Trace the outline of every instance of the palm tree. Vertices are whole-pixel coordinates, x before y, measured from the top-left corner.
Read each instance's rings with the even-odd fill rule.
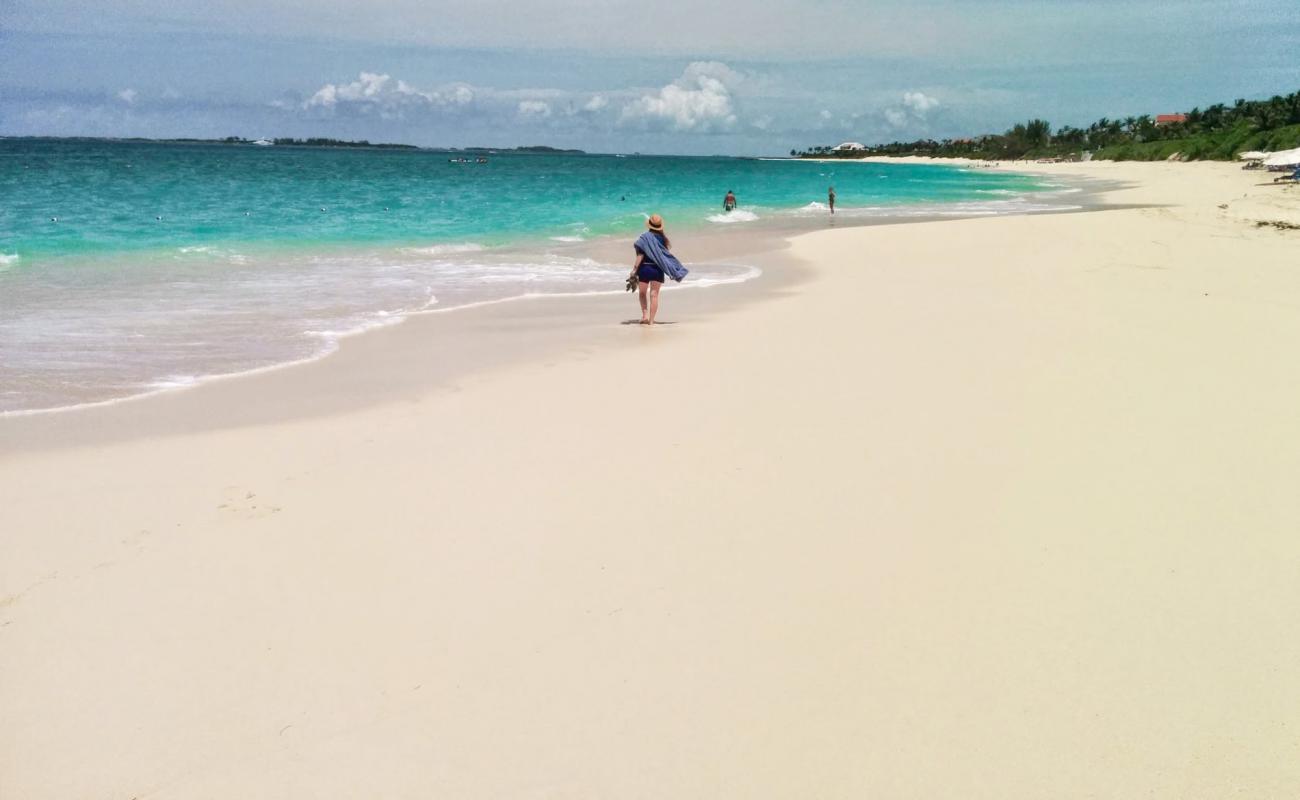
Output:
[[[1041,119],[1030,119],[1024,127],[1024,132],[1027,143],[1033,148],[1037,148],[1044,147],[1050,143],[1051,137],[1050,133],[1051,129],[1050,123]]]

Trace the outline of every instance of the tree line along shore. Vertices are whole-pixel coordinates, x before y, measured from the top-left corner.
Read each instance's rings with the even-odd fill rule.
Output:
[[[896,156],[962,157],[975,159],[1082,158],[1085,153],[1102,160],[1231,160],[1240,152],[1251,150],[1274,151],[1300,147],[1300,91],[1263,100],[1237,99],[1232,105],[1220,104],[1155,118],[1149,115],[1131,116],[1121,119],[1102,118],[1085,127],[1062,126],[1054,131],[1048,121],[1036,118],[1017,124],[1003,133],[964,138],[887,143],[851,149],[817,146],[789,152],[791,156],[806,158],[859,158],[873,155]]]
[[[367,140],[344,140],[322,137],[295,138],[283,137],[256,140],[237,136],[218,138],[187,138],[107,137],[85,136],[0,136],[0,140],[36,141],[95,142],[242,146],[249,145],[272,145],[285,147],[379,149],[438,152],[447,152],[587,155],[586,151],[575,149],[565,149],[542,145],[507,147],[474,146],[468,147],[428,147],[397,143],[373,143]]]

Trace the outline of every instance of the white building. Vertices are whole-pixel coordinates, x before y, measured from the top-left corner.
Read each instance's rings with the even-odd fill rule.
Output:
[[[866,146],[857,142],[844,142],[833,148],[833,151],[854,151],[865,150]]]

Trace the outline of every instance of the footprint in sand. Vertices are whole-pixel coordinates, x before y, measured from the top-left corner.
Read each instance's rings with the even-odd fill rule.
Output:
[[[243,487],[226,487],[223,493],[223,502],[216,507],[219,512],[228,517],[244,520],[263,518],[277,513],[281,511],[280,507],[261,498],[253,491]]]

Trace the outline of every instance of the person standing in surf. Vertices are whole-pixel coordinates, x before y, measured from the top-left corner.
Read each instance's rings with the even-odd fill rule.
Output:
[[[735,209],[738,205],[736,197],[732,191],[729,189],[724,198],[723,207],[724,212],[729,212]]]
[[[644,325],[653,325],[658,311],[660,292],[666,275],[679,283],[688,271],[669,251],[671,244],[664,231],[663,218],[658,214],[653,214],[647,221],[647,231],[641,234],[634,244],[636,258],[628,280],[636,279],[642,316],[640,323]]]
[[[828,203],[831,215],[833,215],[835,210],[835,205],[836,195],[834,187],[830,185],[828,192]]]

